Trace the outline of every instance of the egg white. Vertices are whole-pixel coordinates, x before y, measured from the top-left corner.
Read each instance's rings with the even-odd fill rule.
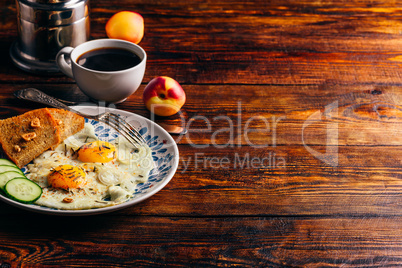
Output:
[[[26,177],[38,183],[43,190],[43,194],[35,203],[39,205],[57,209],[84,209],[97,208],[111,206],[125,202],[133,196],[137,184],[147,181],[150,172],[154,166],[150,148],[146,145],[136,148],[132,145],[124,138],[120,136],[116,139],[111,141],[106,140],[117,148],[117,158],[111,162],[105,163],[84,163],[77,159],[77,152],[83,144],[97,140],[93,125],[86,123],[84,129],[72,136],[68,138],[53,150],[48,150],[34,160],[32,164],[27,165]],[[87,183],[78,189],[72,189],[66,190],[50,187],[47,181],[47,177],[55,167],[66,164],[81,167],[85,170]],[[73,202],[67,203],[65,198],[70,198]]]

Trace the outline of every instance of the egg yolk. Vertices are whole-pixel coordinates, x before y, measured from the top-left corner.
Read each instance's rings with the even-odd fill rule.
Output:
[[[116,158],[116,147],[111,144],[107,142],[103,141],[95,141],[93,142],[87,143],[81,146],[79,150],[78,151],[78,159],[83,162],[98,163],[106,163],[111,161]]]
[[[86,173],[80,168],[75,166],[69,165],[62,165],[53,169],[51,173],[48,176],[48,183],[51,187],[64,189],[66,190],[79,188],[86,183],[85,176],[86,178]]]

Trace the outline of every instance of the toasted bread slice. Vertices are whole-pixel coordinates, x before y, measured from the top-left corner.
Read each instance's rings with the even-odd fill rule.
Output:
[[[51,108],[48,109],[54,118],[57,124],[60,131],[60,136],[61,142],[63,141],[70,136],[73,135],[84,128],[85,120],[82,116],[79,115],[72,112],[61,109]]]
[[[31,111],[18,116],[0,120],[0,143],[5,154],[20,168],[27,164],[45,151],[61,142],[61,140],[58,125],[48,108],[44,108]]]

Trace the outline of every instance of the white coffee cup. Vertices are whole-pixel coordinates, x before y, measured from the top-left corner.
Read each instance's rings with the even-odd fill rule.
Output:
[[[143,79],[146,65],[146,52],[139,46],[133,43],[127,41],[116,39],[100,39],[96,40],[90,41],[81,44],[74,48],[70,47],[65,47],[60,50],[56,56],[57,65],[64,74],[74,79],[81,90],[89,97],[97,101],[102,101],[110,103],[118,103],[123,101],[138,89]],[[78,58],[87,52],[103,48],[118,48],[127,50],[135,53],[142,61],[133,67],[117,71],[99,71],[86,68],[77,63]]]

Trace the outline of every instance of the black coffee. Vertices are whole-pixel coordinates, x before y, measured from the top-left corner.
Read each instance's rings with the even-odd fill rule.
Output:
[[[142,61],[139,56],[129,50],[117,48],[101,48],[89,51],[83,54],[77,59],[77,63],[82,66],[89,69],[100,71],[118,71],[128,69],[137,65]]]

